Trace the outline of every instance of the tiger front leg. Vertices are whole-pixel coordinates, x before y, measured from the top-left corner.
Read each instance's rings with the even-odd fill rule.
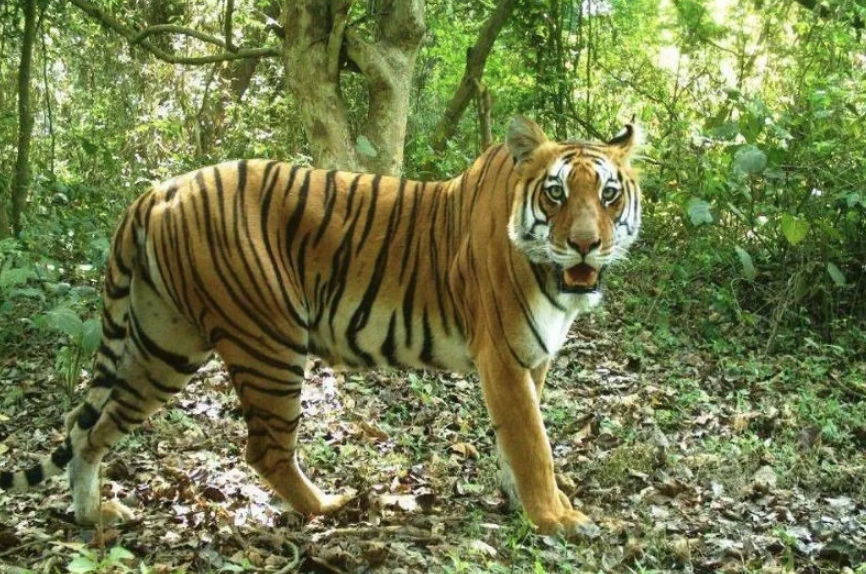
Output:
[[[585,514],[573,509],[567,496],[559,490],[556,484],[551,450],[539,407],[536,386],[528,370],[504,359],[495,351],[479,357],[478,364],[485,401],[495,430],[502,462],[510,468],[517,496],[530,520],[545,534],[561,532],[567,535],[576,535],[593,528],[592,522]]]

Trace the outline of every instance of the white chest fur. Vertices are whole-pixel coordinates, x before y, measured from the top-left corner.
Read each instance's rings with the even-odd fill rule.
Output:
[[[560,307],[554,306],[548,299],[541,297],[534,301],[533,312],[540,337],[544,344],[544,349],[538,349],[546,357],[538,357],[539,360],[555,355],[560,349],[564,343],[571,326],[578,314],[587,313],[601,302],[601,293],[591,293],[589,294],[562,294],[559,298]]]

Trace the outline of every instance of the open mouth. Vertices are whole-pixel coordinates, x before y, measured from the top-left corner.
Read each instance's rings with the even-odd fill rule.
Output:
[[[571,267],[559,269],[559,287],[562,292],[573,293],[590,293],[598,290],[600,281],[600,275],[599,270],[586,263],[582,263]]]

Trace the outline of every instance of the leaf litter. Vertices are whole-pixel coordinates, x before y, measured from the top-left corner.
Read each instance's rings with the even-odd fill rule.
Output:
[[[313,360],[305,388],[300,457],[311,478],[326,491],[355,493],[346,507],[332,517],[304,517],[283,504],[244,462],[245,424],[222,364],[212,360],[178,398],[110,452],[103,469],[102,496],[119,498],[138,512],[136,521],[97,530],[74,525],[65,479],[54,479],[35,491],[0,494],[0,572],[64,572],[93,563],[92,572],[435,572],[439,571],[630,572],[866,572],[866,462],[861,425],[834,431],[808,415],[788,380],[811,376],[797,360],[778,358],[771,377],[749,372],[749,356],[722,356],[679,340],[676,345],[659,344],[648,331],[632,335],[613,311],[580,320],[553,366],[544,394],[543,409],[553,445],[558,485],[600,527],[595,536],[574,541],[538,536],[521,514],[511,512],[498,489],[494,439],[475,378],[445,373],[384,371],[360,374],[336,372]],[[38,345],[1,359],[0,468],[22,468],[62,441],[63,394],[50,369],[50,346]],[[637,341],[631,348],[621,345],[627,337]],[[841,364],[829,380],[840,380]]]

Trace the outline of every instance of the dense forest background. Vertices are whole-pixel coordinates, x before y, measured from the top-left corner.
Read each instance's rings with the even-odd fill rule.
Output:
[[[579,322],[553,373],[547,416],[564,480],[602,526],[604,535],[577,546],[536,537],[519,517],[475,510],[444,533],[440,524],[494,495],[491,442],[475,384],[432,373],[396,374],[385,391],[376,375],[346,378],[320,369],[308,403],[338,415],[310,423],[302,433],[315,437],[305,459],[330,481],[356,456],[348,482],[412,499],[381,507],[382,530],[351,528],[359,516],[306,527],[313,534],[292,538],[302,569],[351,572],[364,566],[461,571],[755,571],[864,572],[866,473],[866,175],[866,5],[859,0],[603,0],[395,1],[159,0],[21,0],[0,2],[0,458],[47,451],[88,370],[99,336],[98,295],[111,233],[125,206],[151,182],[223,160],[261,157],[439,180],[460,173],[491,142],[500,142],[512,115],[529,115],[557,139],[605,139],[635,115],[648,137],[642,155],[645,231],[629,262],[610,275],[605,310]],[[159,463],[160,443],[171,433],[211,436],[214,419],[191,403],[202,399],[239,426],[231,397],[209,385],[190,394],[141,441],[152,447],[138,465],[114,470],[126,487],[168,465],[182,486],[171,494],[137,493],[173,517],[153,527],[156,542],[119,529],[108,540],[55,532],[58,516],[20,518],[28,499],[0,498],[0,560],[41,571],[90,562],[93,571],[164,565],[169,569],[266,568],[255,548],[284,548],[261,532],[283,514],[275,510],[224,531],[215,515],[186,523],[212,535],[207,558],[190,558],[176,543],[159,544],[167,525],[192,520],[165,499],[235,512],[225,493],[252,503],[229,484],[195,486],[196,461]],[[366,437],[370,460],[344,442],[334,428]],[[388,397],[421,408],[390,412]],[[63,511],[60,489],[47,500]],[[298,11],[318,5],[310,23]],[[340,421],[368,421],[349,432]],[[49,546],[44,536],[79,546]],[[427,426],[421,437],[398,431]],[[381,550],[379,535],[400,549]],[[353,388],[368,398],[345,399]]]

